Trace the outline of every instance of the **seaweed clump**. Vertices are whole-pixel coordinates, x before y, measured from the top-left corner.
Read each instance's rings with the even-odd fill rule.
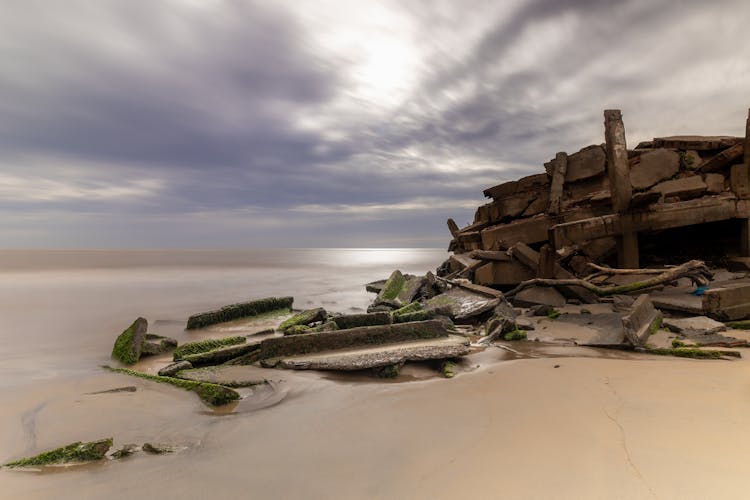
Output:
[[[174,361],[178,361],[186,356],[210,351],[221,347],[245,343],[247,339],[243,336],[234,336],[215,339],[210,339],[187,343],[180,346],[174,351],[173,356]]]
[[[5,467],[15,468],[18,467],[28,467],[72,463],[82,463],[101,460],[113,444],[113,437],[90,442],[76,442],[63,447],[58,448],[44,452],[32,457],[25,458],[5,464]]]
[[[138,377],[156,382],[169,384],[194,392],[205,402],[214,406],[221,406],[236,400],[241,399],[239,393],[227,387],[221,385],[204,382],[199,382],[169,377],[148,374],[124,368],[113,368],[108,366],[104,366],[105,369],[115,372]]]

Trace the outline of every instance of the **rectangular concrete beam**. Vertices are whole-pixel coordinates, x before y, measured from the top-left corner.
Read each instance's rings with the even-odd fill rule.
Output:
[[[647,293],[639,296],[633,304],[631,312],[622,318],[622,322],[625,334],[625,338],[635,347],[643,346],[651,333],[658,328],[662,315],[654,306]]]
[[[750,285],[741,285],[734,287],[730,287],[707,290],[703,296],[702,302],[703,310],[708,316],[721,321],[732,321],[750,318]]]

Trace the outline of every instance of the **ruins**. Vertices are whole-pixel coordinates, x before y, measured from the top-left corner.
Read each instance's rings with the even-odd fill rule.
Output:
[[[454,253],[452,271],[465,271],[462,277],[472,277],[476,284],[509,288],[534,277],[564,277],[571,273],[586,275],[588,262],[607,262],[621,268],[638,269],[650,243],[658,242],[663,256],[679,259],[671,250],[679,243],[686,256],[712,260],[705,255],[688,255],[690,250],[699,251],[709,242],[723,264],[745,269],[750,260],[750,112],[747,120],[745,137],[711,136],[682,136],[660,137],[639,144],[628,150],[621,110],[605,110],[604,115],[604,144],[587,146],[572,154],[561,152],[544,165],[544,172],[484,189],[484,195],[493,200],[477,209],[473,223],[461,229],[451,218],[448,225],[453,238],[448,249]],[[522,255],[512,251],[520,242],[531,248]]]

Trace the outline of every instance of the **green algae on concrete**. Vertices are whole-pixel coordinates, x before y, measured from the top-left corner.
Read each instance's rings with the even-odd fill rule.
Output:
[[[283,330],[283,335],[296,335],[308,333],[312,333],[310,327],[306,325],[301,324],[297,324]]]
[[[726,323],[727,327],[734,329],[741,330],[750,330],[750,320],[740,320],[742,321],[738,321],[730,322]]]
[[[705,350],[696,348],[682,347],[675,348],[646,348],[646,352],[657,355],[666,356],[671,356],[698,359],[719,359],[728,354],[734,351]]]
[[[444,361],[441,366],[441,371],[442,375],[446,378],[452,378],[456,375],[457,367],[456,363],[452,361]]]
[[[30,457],[7,463],[3,466],[11,468],[29,467],[73,463],[84,463],[103,459],[108,450],[113,446],[113,438],[107,438],[99,440],[85,443],[81,442],[77,442]]]
[[[174,361],[180,360],[189,355],[197,354],[213,350],[222,347],[241,344],[246,342],[246,337],[242,336],[232,336],[215,339],[210,339],[199,341],[186,343],[180,346],[174,351],[173,356]]]
[[[407,280],[399,270],[395,270],[387,280],[378,296],[378,300],[395,300],[401,292]]]
[[[134,364],[140,359],[145,338],[148,324],[146,319],[139,317],[124,331],[117,337],[112,350],[111,357],[125,364],[130,365]]]
[[[194,315],[189,318],[187,324],[186,329],[195,329],[233,320],[246,317],[256,316],[273,311],[291,309],[293,302],[293,297],[268,297],[247,302],[229,305],[216,310]]]
[[[328,315],[325,309],[321,308],[316,308],[314,309],[306,310],[294,315],[281,323],[278,328],[279,330],[283,331],[298,325],[308,326],[313,323],[325,321]]]
[[[394,317],[419,311],[423,309],[423,305],[420,303],[415,301],[396,310],[391,313]]]
[[[104,366],[105,369],[115,372],[133,376],[156,382],[169,384],[187,390],[194,392],[205,402],[214,406],[220,406],[231,402],[240,399],[239,393],[227,387],[215,384],[206,383],[148,374],[124,368],[113,368],[108,366]]]
[[[247,354],[257,351],[260,345],[259,341],[258,342],[246,343],[221,347],[205,352],[184,356],[183,360],[190,362],[194,367],[198,367],[210,365],[218,365]]]
[[[516,329],[505,334],[503,338],[507,341],[511,341],[526,340],[527,338],[527,333],[522,330]]]
[[[372,369],[374,374],[379,378],[396,378],[400,375],[401,364],[394,364],[381,367],[377,367]]]

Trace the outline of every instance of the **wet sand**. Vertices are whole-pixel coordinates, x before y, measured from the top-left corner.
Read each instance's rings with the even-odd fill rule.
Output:
[[[23,370],[6,370],[0,392],[0,460],[4,462],[75,441],[114,436],[116,447],[127,443],[162,442],[186,447],[177,453],[155,457],[141,453],[120,461],[35,472],[0,470],[0,498],[262,498],[746,498],[745,453],[750,447],[750,360],[696,360],[665,358],[540,342],[511,343],[520,356],[494,346],[461,362],[459,375],[452,379],[437,378],[430,365],[409,365],[397,381],[383,381],[360,374],[331,374],[248,368],[268,375],[271,385],[240,389],[247,397],[237,404],[215,412],[183,390],[96,369],[105,359],[114,336],[107,330],[99,336],[84,332],[73,346],[90,339],[100,351],[92,363],[89,353],[59,352],[75,365],[64,371],[65,363],[48,365],[58,375],[8,380],[18,373],[34,373],[34,357],[27,358]],[[159,332],[187,339],[175,297],[165,297],[160,305],[171,314],[157,313]],[[60,328],[25,317],[25,325],[70,331],[98,290],[87,286],[86,292],[67,298],[76,307]],[[105,306],[82,323],[84,329],[103,328],[98,322],[105,312],[120,322],[133,315],[120,304]],[[158,311],[160,290],[139,299],[134,288],[122,290],[133,308],[149,300]],[[141,362],[138,369],[156,370],[164,358]],[[238,330],[235,324],[202,334],[218,336]],[[136,392],[91,393],[125,386],[136,386]],[[303,292],[314,296],[314,284]]]

